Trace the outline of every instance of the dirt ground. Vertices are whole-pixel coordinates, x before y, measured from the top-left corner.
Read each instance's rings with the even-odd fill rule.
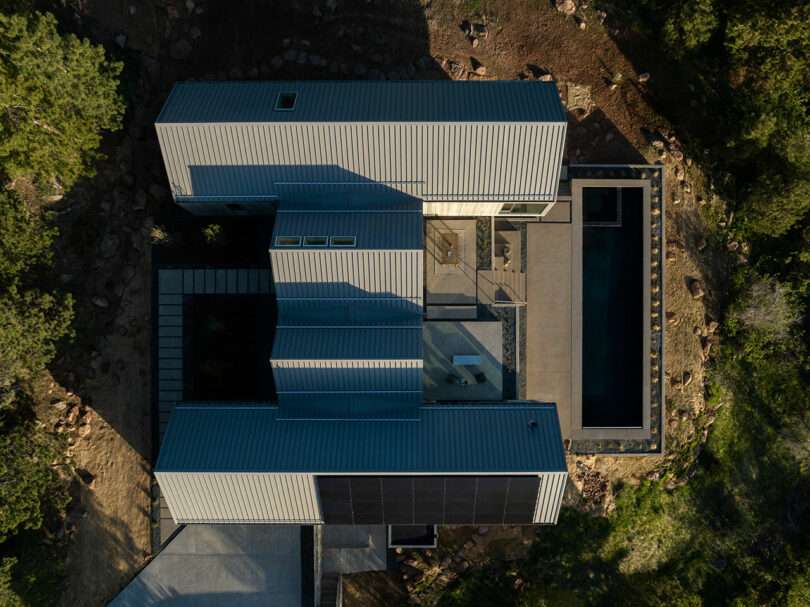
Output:
[[[692,299],[686,278],[698,280],[707,269],[700,260],[703,243],[698,187],[676,142],[666,141],[663,148],[652,147],[650,133],[668,133],[668,127],[647,102],[647,86],[661,75],[640,76],[651,67],[631,64],[611,37],[609,14],[604,26],[592,11],[568,18],[538,0],[390,0],[322,0],[304,3],[245,0],[237,3],[208,0],[69,0],[45,6],[59,15],[64,27],[103,43],[111,54],[125,62],[122,89],[129,103],[124,129],[105,141],[106,160],[99,163],[98,176],[78,185],[57,207],[62,228],[62,252],[58,264],[64,284],[76,297],[78,335],[75,345],[57,364],[47,417],[58,431],[67,432],[74,442],[70,451],[77,470],[68,563],[68,585],[63,605],[101,605],[131,578],[151,555],[149,477],[153,451],[150,370],[151,293],[150,229],[171,203],[152,123],[173,82],[183,79],[432,78],[479,79],[554,78],[569,109],[568,159],[573,162],[647,162],[661,159],[667,164],[667,229],[666,306],[672,316],[666,319],[667,443],[674,455],[663,458],[572,457],[568,503],[600,511],[610,510],[612,482],[653,476],[683,453],[682,446],[703,433],[711,417],[703,402],[703,362],[705,347],[713,340],[702,300]],[[353,605],[380,605],[391,595],[366,575],[349,587]],[[402,594],[403,580],[378,577],[379,584]]]

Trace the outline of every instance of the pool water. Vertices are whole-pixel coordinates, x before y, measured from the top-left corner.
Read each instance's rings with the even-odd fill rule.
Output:
[[[641,427],[643,422],[643,326],[645,317],[643,303],[643,190],[639,188],[583,188],[583,288],[582,421],[584,427]],[[604,224],[619,217],[620,223]],[[612,209],[614,202],[621,209]]]

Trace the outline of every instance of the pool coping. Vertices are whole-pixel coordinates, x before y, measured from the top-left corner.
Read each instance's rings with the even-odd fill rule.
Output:
[[[663,202],[664,198],[663,169],[662,165],[569,165],[569,177],[571,181],[573,206],[572,217],[572,248],[573,262],[572,306],[577,312],[572,315],[572,418],[570,450],[579,453],[609,453],[619,455],[661,454],[664,450],[663,422],[665,414],[665,403],[663,389],[663,330],[661,320],[664,314],[662,242],[664,231]],[[641,428],[590,428],[582,426],[582,237],[582,187],[607,185],[617,187],[642,187],[644,204],[644,300],[643,367],[644,379],[643,424]]]

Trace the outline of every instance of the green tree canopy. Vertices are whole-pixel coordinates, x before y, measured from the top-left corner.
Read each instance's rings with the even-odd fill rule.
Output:
[[[53,15],[35,13],[30,16],[0,14],[0,169],[8,179],[29,178],[46,191],[69,187],[81,176],[92,172],[91,162],[96,158],[102,131],[119,128],[125,106],[117,88],[122,63],[106,60],[103,48],[70,34],[60,36]]]

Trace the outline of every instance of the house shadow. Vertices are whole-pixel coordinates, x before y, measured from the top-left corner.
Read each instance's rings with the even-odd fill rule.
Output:
[[[576,111],[567,111],[568,129],[566,141],[566,155],[570,163],[575,164],[648,164],[647,160],[640,154],[638,150],[607,117],[601,109],[595,109],[586,115],[582,116]]]

